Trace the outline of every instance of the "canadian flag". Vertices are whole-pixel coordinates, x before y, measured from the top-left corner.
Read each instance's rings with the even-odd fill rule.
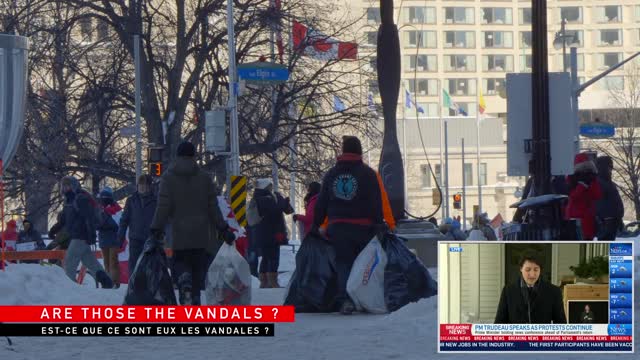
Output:
[[[295,49],[305,55],[320,60],[341,60],[345,59],[352,60],[357,60],[357,43],[343,42],[330,37],[314,29],[308,27],[294,20],[292,33],[293,35],[293,44]]]

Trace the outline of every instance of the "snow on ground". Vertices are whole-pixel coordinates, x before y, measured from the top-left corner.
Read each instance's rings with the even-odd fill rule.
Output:
[[[276,324],[274,338],[213,337],[149,338],[144,337],[60,338],[35,337],[31,338],[12,338],[13,346],[9,347],[0,340],[0,359],[56,360],[87,359],[123,360],[142,359],[202,359],[207,358],[276,360],[301,359],[337,359],[344,356],[351,359],[454,359],[471,358],[475,360],[512,359],[516,357],[512,354],[437,354],[437,299],[434,297],[409,305],[392,314],[382,315],[297,314],[295,323]],[[120,304],[126,291],[125,287],[117,290],[95,289],[91,280],[84,285],[76,285],[69,281],[60,268],[55,267],[26,264],[10,266],[6,273],[0,272],[0,304]],[[282,304],[285,289],[259,289],[253,284],[253,304]],[[602,355],[562,354],[542,354],[517,354],[519,360],[567,359],[576,360],[587,358],[596,360],[608,357]],[[294,256],[290,249],[283,248],[280,279],[281,285],[286,285],[294,266]],[[616,355],[616,360],[638,360],[638,355]],[[636,267],[635,292],[639,293],[640,263]],[[639,346],[640,332],[635,328],[635,347]],[[640,305],[636,300],[635,311],[640,311]],[[437,278],[436,269],[431,269],[433,277]]]

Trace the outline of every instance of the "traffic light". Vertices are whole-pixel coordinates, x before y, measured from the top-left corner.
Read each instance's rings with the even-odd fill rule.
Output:
[[[159,177],[162,176],[162,172],[163,170],[162,166],[162,162],[152,162],[150,163],[149,164],[149,171],[148,171],[151,176]]]
[[[462,195],[459,193],[453,195],[454,209],[461,209],[461,205]]]

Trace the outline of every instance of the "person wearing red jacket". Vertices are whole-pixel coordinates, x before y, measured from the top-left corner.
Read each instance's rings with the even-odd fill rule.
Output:
[[[597,169],[593,161],[589,159],[587,154],[583,153],[578,153],[574,160],[574,174],[567,177],[567,181],[569,186],[569,201],[566,208],[565,215],[567,219],[580,219],[582,230],[584,240],[592,240],[596,233],[596,203],[602,196],[600,185],[597,179]]]
[[[15,251],[16,243],[18,238],[17,225],[16,220],[9,220],[6,224],[6,230],[0,234],[0,238],[4,241],[5,250],[10,251]]]
[[[315,205],[317,201],[318,196],[321,190],[321,184],[317,182],[313,182],[308,185],[307,192],[304,199],[305,209],[305,214],[294,214],[292,219],[296,222],[301,222],[303,226],[303,238],[309,233],[313,224],[314,216],[314,211]]]

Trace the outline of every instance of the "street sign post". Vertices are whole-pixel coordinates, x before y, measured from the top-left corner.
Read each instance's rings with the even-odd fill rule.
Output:
[[[258,62],[255,62],[238,65],[238,75],[239,79],[251,84],[264,85],[274,85],[286,82],[289,78],[289,73],[288,68],[284,65],[267,62],[256,61]]]
[[[597,122],[589,123],[580,125],[580,135],[590,138],[595,139],[601,139],[613,137],[615,134],[615,126],[611,124],[607,123]]]

